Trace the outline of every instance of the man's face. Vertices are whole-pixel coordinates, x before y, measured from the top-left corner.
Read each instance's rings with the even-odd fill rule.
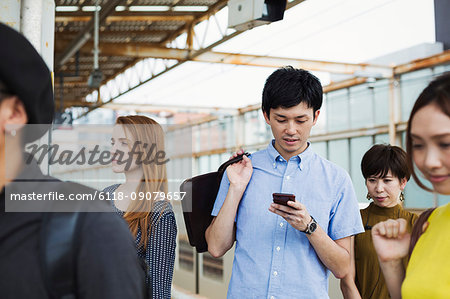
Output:
[[[275,109],[270,109],[270,119],[265,112],[264,115],[266,123],[270,125],[275,141],[275,147],[280,154],[287,160],[291,157],[299,154],[307,148],[307,140],[310,135],[311,128],[316,124],[318,116],[320,112],[319,110],[314,113],[312,108],[308,108],[306,103],[302,102],[296,106],[289,108],[284,108],[280,107]]]

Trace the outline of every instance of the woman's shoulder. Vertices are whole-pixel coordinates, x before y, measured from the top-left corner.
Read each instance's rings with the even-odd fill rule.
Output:
[[[160,219],[160,218],[167,217],[173,217],[174,215],[174,213],[172,205],[171,206],[170,202],[162,200],[159,200],[155,202],[152,210],[152,218],[154,218],[156,217]]]
[[[436,219],[441,219],[439,218],[443,217],[446,219],[450,219],[450,203],[448,203],[444,205],[436,208],[431,214],[429,217],[429,220],[430,222]]]

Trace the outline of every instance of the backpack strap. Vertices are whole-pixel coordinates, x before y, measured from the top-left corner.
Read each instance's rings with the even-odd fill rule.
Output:
[[[75,243],[77,239],[78,227],[83,213],[75,212],[69,213],[46,213],[41,227],[40,250],[41,262],[44,275],[44,280],[49,294],[51,298],[60,299],[76,299],[76,256],[78,249]]]
[[[410,244],[409,246],[408,259],[410,258],[413,250],[420,237],[423,233],[423,226],[428,220],[428,219],[432,213],[436,208],[430,208],[420,214],[419,218],[416,221],[413,227],[411,234]]]
[[[247,151],[246,153],[236,156],[236,157],[229,160],[225,162],[219,167],[218,172],[222,174],[226,169],[229,165],[239,162],[242,160],[244,155],[248,157],[250,155]]]

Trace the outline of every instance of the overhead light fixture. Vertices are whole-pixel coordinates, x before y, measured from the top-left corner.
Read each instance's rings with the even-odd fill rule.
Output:
[[[130,6],[129,9],[129,11],[133,11],[148,12],[163,11],[167,11],[171,8],[168,6]]]
[[[89,12],[95,11],[96,10],[96,6],[83,6],[82,9],[82,11]],[[102,7],[98,6],[98,10],[101,10],[101,8]]]
[[[208,10],[210,8],[207,6],[176,6],[171,9],[174,11],[178,11],[195,12],[203,12]]]
[[[126,9],[126,7],[124,6],[116,6],[115,11],[125,11]]]
[[[55,11],[58,12],[72,12],[80,10],[78,6],[56,6]]]

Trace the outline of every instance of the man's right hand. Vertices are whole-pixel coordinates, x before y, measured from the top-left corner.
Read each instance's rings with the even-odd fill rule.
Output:
[[[227,176],[230,182],[230,187],[234,187],[240,190],[245,190],[250,179],[253,171],[251,160],[245,155],[244,155],[242,160],[227,167]],[[237,153],[232,156],[237,155]]]
[[[410,242],[410,235],[407,230],[407,223],[405,219],[401,218],[397,219],[390,219],[376,224],[372,229],[372,236],[374,247],[377,253],[380,262],[389,262],[398,261],[407,256]]]

